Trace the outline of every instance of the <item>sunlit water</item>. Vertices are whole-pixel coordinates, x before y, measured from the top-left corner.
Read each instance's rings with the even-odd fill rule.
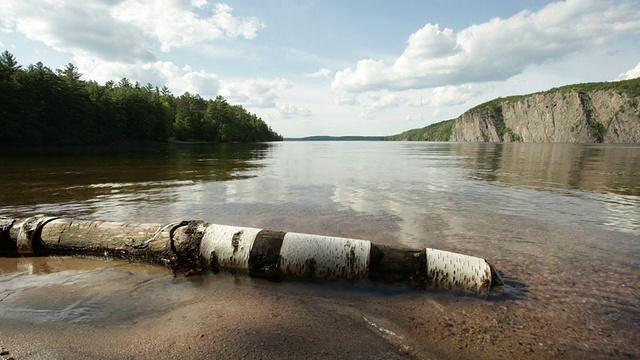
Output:
[[[583,304],[583,308],[626,328],[638,325],[640,318],[640,146],[622,145],[440,143],[353,142],[288,142],[269,144],[192,145],[174,144],[117,149],[91,149],[90,155],[59,151],[53,154],[3,155],[0,176],[0,216],[28,216],[39,213],[88,219],[166,223],[197,218],[215,223],[369,239],[377,243],[402,245],[416,248],[428,246],[483,257],[495,264],[510,279],[525,285],[529,300],[542,301],[548,311],[560,310],[567,302]],[[4,269],[13,266],[5,261]]]

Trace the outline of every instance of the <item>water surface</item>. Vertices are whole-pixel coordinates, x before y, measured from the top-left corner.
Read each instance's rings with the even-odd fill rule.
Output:
[[[36,213],[102,220],[167,223],[185,219],[201,219],[215,223],[369,239],[377,243],[419,247],[433,247],[483,257],[495,264],[512,281],[524,284],[526,295],[513,311],[538,313],[550,322],[556,320],[587,328],[570,343],[577,349],[596,346],[616,358],[606,344],[613,344],[631,354],[639,353],[640,303],[640,147],[629,145],[355,142],[353,142],[288,142],[268,144],[191,145],[187,144],[149,145],[135,148],[95,149],[87,154],[64,151],[49,154],[3,155],[0,176],[0,216],[29,216]],[[525,324],[520,330],[538,334]],[[543,328],[556,329],[551,324],[542,322]],[[559,335],[568,330],[557,328]]]

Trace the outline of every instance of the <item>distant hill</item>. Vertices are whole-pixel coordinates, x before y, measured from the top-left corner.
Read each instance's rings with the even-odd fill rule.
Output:
[[[568,85],[542,92],[498,98],[476,106],[455,119],[445,121],[385,138],[387,140],[398,140],[480,142],[530,142],[585,143],[640,143],[640,78],[629,80]]]
[[[382,136],[308,136],[310,137],[296,138],[285,138],[284,141],[382,141],[386,139]]]
[[[414,129],[406,131],[400,134],[385,137],[384,139],[388,141],[449,141],[451,136],[452,129],[455,119],[448,120],[429,125],[423,128]]]

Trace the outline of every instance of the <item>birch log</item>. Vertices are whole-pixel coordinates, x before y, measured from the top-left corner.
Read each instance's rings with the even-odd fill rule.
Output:
[[[374,244],[366,240],[332,237],[212,224],[201,221],[183,221],[167,224],[144,224],[66,219],[42,216],[36,216],[25,219],[0,219],[0,256],[92,255],[117,257],[167,265],[175,270],[184,270],[205,268],[217,271],[243,272],[255,277],[274,279],[339,280],[355,282],[406,284],[418,289],[458,290],[484,296],[492,287],[504,285],[501,277],[492,265],[481,258],[433,249],[410,249]]]

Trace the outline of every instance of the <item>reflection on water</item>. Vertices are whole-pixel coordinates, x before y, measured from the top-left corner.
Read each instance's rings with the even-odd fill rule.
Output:
[[[146,264],[136,263],[122,260],[86,257],[65,257],[51,256],[49,257],[6,258],[0,262],[0,275],[10,274],[19,275],[39,275],[56,273],[58,272],[72,270],[76,271],[91,270],[108,267],[109,268],[119,268],[123,270],[133,270],[140,272],[151,274],[171,274],[170,270],[166,268],[157,266],[150,266]],[[4,277],[0,282],[7,281]]]
[[[576,313],[582,320],[566,319],[577,328],[586,328],[591,322],[612,328],[637,329],[640,319],[640,146],[620,145],[448,143],[325,142],[286,142],[271,144],[186,145],[178,144],[148,146],[142,149],[85,154],[61,153],[50,155],[2,155],[3,169],[0,174],[0,216],[26,216],[34,213],[120,221],[167,223],[184,219],[202,219],[216,223],[370,239],[377,243],[420,247],[427,246],[474,255],[489,259],[510,278],[527,284],[530,309],[522,308],[523,313],[544,313],[557,320]],[[53,260],[42,263],[34,260],[0,259],[0,271],[6,279],[30,273],[46,273],[57,267],[91,271],[91,262],[83,265],[65,260]]]
[[[623,195],[640,196],[640,158],[638,154],[640,150],[637,146],[621,145],[598,146],[594,145],[559,144],[530,144],[472,143],[470,144],[453,144],[451,148],[453,153],[470,158],[464,164],[475,170],[473,176],[478,179],[501,182],[510,185],[519,185],[551,190],[566,189],[595,192],[613,193]]]
[[[474,228],[473,219],[478,213],[517,214],[536,219],[553,219],[564,224],[587,224],[640,235],[640,147],[624,145],[449,143],[323,142],[286,142],[271,144],[162,144],[78,153],[6,155],[2,158],[3,170],[0,174],[0,215],[29,215],[34,213],[118,220],[171,222],[178,218],[196,218],[233,224],[325,233],[342,236],[360,236],[388,242],[399,241],[407,245],[418,246],[467,226]],[[484,222],[492,219],[481,217],[475,221]]]
[[[268,155],[269,144],[221,144],[217,145],[201,144],[162,144],[134,145],[116,148],[79,149],[78,152],[68,151],[47,152],[43,150],[26,154],[6,154],[2,158],[3,170],[0,174],[0,183],[3,189],[0,193],[0,203],[8,206],[17,205],[61,204],[100,197],[119,196],[125,194],[150,192],[161,193],[163,189],[189,185],[205,181],[227,181],[252,176],[249,170],[260,167],[259,161]],[[150,200],[147,196],[142,200]]]

